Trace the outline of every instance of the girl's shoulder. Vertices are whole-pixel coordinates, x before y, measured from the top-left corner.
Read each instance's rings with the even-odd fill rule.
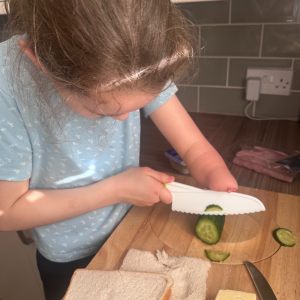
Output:
[[[17,36],[13,37],[0,43],[0,87],[3,92],[3,90],[7,92],[9,91],[9,86],[10,86],[9,82],[12,77],[12,73],[13,69],[17,67],[18,49],[18,40]]]
[[[12,65],[14,61],[15,62],[18,57],[21,50],[18,44],[18,41],[23,37],[19,36],[12,36],[12,37],[0,43],[0,65],[6,65],[4,66]]]
[[[15,93],[18,89],[20,81],[24,80],[24,76],[28,78],[25,64],[23,58],[22,52],[17,42],[23,37],[19,36],[14,36],[9,39],[0,43],[0,91],[3,97],[7,96],[12,98],[16,98]]]

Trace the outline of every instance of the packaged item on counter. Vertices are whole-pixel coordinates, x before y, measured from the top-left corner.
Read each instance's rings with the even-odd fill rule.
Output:
[[[166,151],[164,154],[169,160],[170,163],[173,168],[182,174],[186,175],[190,173],[189,172],[186,166],[186,165],[182,159],[175,150],[176,149],[173,149]]]
[[[295,154],[292,157],[284,151],[280,151],[277,149],[270,149],[261,143],[257,143],[254,141],[243,140],[233,145],[232,145],[230,150],[228,151],[227,156],[229,155],[228,160],[235,164],[255,171],[262,174],[287,182],[291,183],[298,174],[295,168],[295,161],[299,163],[300,159],[294,158]]]
[[[296,153],[286,158],[280,160],[276,162],[276,163],[281,165],[294,172],[300,172],[300,152],[296,152]]]

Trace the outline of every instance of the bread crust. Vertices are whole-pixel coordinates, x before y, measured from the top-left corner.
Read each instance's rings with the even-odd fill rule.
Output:
[[[164,278],[167,282],[167,286],[163,295],[157,300],[168,300],[171,298],[173,283],[174,285],[174,281],[172,277],[168,275],[160,273],[149,272],[139,271],[133,271],[117,270],[113,270],[109,271],[105,270],[93,270],[81,269],[77,269],[73,274],[69,285],[65,295],[62,299],[62,300],[66,300],[66,298],[70,289],[71,285],[76,273],[77,273],[83,270],[88,271],[94,271],[111,272],[113,271],[125,273],[139,274],[143,273],[146,274],[157,275]]]
[[[169,287],[165,292],[163,296],[162,296],[160,300],[169,300],[171,298],[172,290],[173,282],[171,286],[169,286]]]

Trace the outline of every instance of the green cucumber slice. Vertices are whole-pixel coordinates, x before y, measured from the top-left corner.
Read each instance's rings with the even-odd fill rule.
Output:
[[[273,231],[273,236],[277,242],[281,245],[285,247],[291,247],[295,246],[296,242],[296,237],[290,230],[283,228],[279,228]]]
[[[216,205],[210,205],[206,207],[205,212],[216,211],[223,211],[223,210],[220,206]]]
[[[195,226],[195,232],[197,237],[205,243],[210,245],[215,244],[220,240],[224,225],[225,221],[225,216],[223,215],[200,215],[198,220]]]
[[[220,262],[226,260],[230,255],[230,253],[228,252],[224,252],[218,251],[211,249],[205,249],[206,256],[212,261],[215,262]]]

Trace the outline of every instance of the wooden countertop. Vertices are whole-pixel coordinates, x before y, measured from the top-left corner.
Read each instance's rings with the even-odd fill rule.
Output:
[[[300,123],[293,121],[256,121],[240,116],[232,116],[196,113],[190,113],[190,115],[201,131],[208,140],[222,156],[233,175],[237,180],[239,185],[249,187],[270,191],[294,195],[300,195],[300,175],[296,177],[292,183],[287,183],[235,165],[230,162],[230,150],[241,141],[246,139],[252,142],[256,145],[280,150],[287,153],[291,153],[296,150],[300,151]],[[164,156],[164,152],[172,148],[153,123],[151,119],[142,117],[141,120],[141,145],[140,166],[147,166],[159,171],[170,173],[180,174],[170,166],[168,159]]]
[[[254,263],[267,279],[274,291],[278,300],[300,300],[300,283],[299,279],[300,269],[300,249],[299,245],[300,219],[300,175],[296,178],[292,184],[283,182],[234,165],[230,161],[228,157],[228,149],[243,139],[248,139],[270,148],[280,149],[289,153],[296,150],[300,150],[300,124],[292,121],[254,121],[244,117],[189,113],[204,135],[223,157],[228,167],[239,183],[239,192],[257,197],[264,203],[267,212],[279,227],[287,228],[296,234],[298,243],[294,248],[280,247],[278,251],[270,257]],[[153,231],[150,224],[150,218],[153,207],[142,208],[138,207],[133,207],[88,266],[87,269],[97,269],[110,270],[119,268],[128,250],[132,248],[153,252],[164,249],[169,255],[176,256],[183,255],[162,242]],[[196,182],[189,176],[179,175],[170,165],[167,159],[163,155],[165,151],[172,148],[152,122],[150,118],[142,118],[141,151],[140,164],[161,171],[174,174],[176,181],[196,186]],[[219,289],[229,289],[257,293],[257,299],[261,300],[244,265],[229,265],[213,263],[208,275],[207,284],[207,300],[214,300]]]
[[[300,196],[287,195],[269,191],[259,190],[252,188],[240,187],[239,192],[257,197],[263,202],[270,217],[276,222],[279,227],[284,227],[289,229],[296,234],[298,242],[294,248],[282,247],[271,256],[254,264],[259,269],[269,282],[278,300],[296,300],[300,299],[300,282],[299,278],[300,270],[300,262],[299,258],[300,254],[299,240],[300,224]],[[165,244],[154,232],[150,223],[150,219],[151,213],[155,207],[133,207],[94,258],[88,266],[87,269],[97,269],[108,270],[119,269],[128,250],[132,248],[154,253],[157,249],[161,250],[164,249],[170,256],[176,256],[189,255],[189,253],[180,253]],[[219,289],[227,289],[238,290],[257,294],[257,299],[261,300],[244,265],[236,265],[212,263],[212,266],[208,273],[207,286],[207,300],[214,300]],[[176,181],[196,186],[196,182],[190,177],[180,175],[176,175]]]

